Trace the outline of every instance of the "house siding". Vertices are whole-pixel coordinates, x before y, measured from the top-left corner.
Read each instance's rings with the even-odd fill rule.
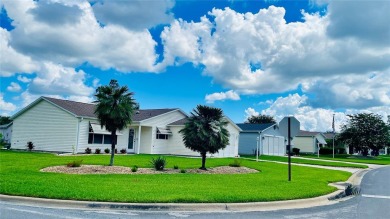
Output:
[[[14,119],[13,124],[13,130],[11,142],[12,146],[10,147],[17,149],[26,149],[27,142],[30,141],[35,145],[35,150],[70,152],[74,150],[71,148],[76,146],[77,127],[78,119],[69,113],[47,102],[42,100],[27,111]]]
[[[301,153],[315,153],[316,151],[314,148],[314,144],[315,138],[310,136],[309,137],[305,137],[297,136],[296,138],[295,136],[292,142],[293,144],[293,148],[299,148]]]

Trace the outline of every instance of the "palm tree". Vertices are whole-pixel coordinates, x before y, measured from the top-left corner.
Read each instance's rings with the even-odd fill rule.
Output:
[[[228,123],[224,118],[223,114],[222,109],[199,105],[193,111],[185,124],[185,127],[179,131],[183,136],[183,140],[186,147],[192,150],[200,153],[202,158],[202,165],[200,169],[207,170],[205,166],[206,159],[206,155],[208,152],[213,154],[226,147],[229,143],[229,133],[226,127]]]
[[[116,131],[123,129],[132,122],[132,117],[136,103],[133,97],[134,93],[129,91],[127,86],[120,87],[116,80],[111,80],[109,85],[97,87],[95,97],[98,99],[94,102],[97,103],[95,110],[95,114],[96,114],[100,122],[102,128],[105,126],[108,131],[111,132],[111,151],[110,166],[113,166],[114,162],[114,155],[116,142],[117,140],[116,135]]]

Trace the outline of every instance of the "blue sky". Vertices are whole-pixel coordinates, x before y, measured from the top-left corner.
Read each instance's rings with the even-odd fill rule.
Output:
[[[85,102],[93,101],[93,95],[97,86],[108,84],[111,78],[118,80],[121,85],[127,85],[134,94],[142,108],[180,108],[189,113],[197,104],[206,104],[221,108],[234,122],[243,122],[247,116],[261,114],[273,115],[278,121],[286,115],[294,115],[300,120],[302,129],[322,131],[331,130],[332,115],[336,114],[336,129],[346,120],[346,114],[365,112],[379,113],[386,120],[390,112],[390,28],[388,24],[390,7],[390,1],[330,1],[326,0],[294,1],[261,0],[255,1],[117,1],[49,0],[45,1],[15,0],[1,0],[0,42],[1,48],[0,73],[1,77],[0,108],[2,115],[11,115],[41,96],[49,96]]]

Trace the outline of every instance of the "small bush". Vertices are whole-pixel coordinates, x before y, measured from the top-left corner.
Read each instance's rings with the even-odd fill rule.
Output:
[[[91,150],[88,146],[85,150],[86,155],[87,154],[91,154],[92,150],[92,148]]]
[[[298,148],[293,148],[292,150],[295,155],[299,155],[300,151],[300,149]]]
[[[174,168],[175,169],[179,169],[179,166],[178,165],[174,165],[173,169]]]
[[[83,160],[77,160],[67,163],[67,167],[80,167]]]
[[[138,166],[134,165],[131,169],[132,172],[137,172],[138,170]]]
[[[120,150],[121,155],[122,154],[126,154],[127,152],[128,151],[124,148]]]
[[[333,154],[333,148],[329,147],[323,147],[322,149],[321,147],[319,153],[325,155]]]
[[[29,151],[32,151],[35,147],[36,146],[32,143],[34,142],[28,141],[26,146]]]
[[[160,171],[164,170],[165,166],[166,166],[167,162],[165,158],[161,156],[160,156],[155,159],[156,158],[152,158],[152,160],[150,162],[154,168],[155,170]]]
[[[107,154],[111,153],[110,152],[110,150],[111,149],[108,148],[104,149],[104,152]]]
[[[117,154],[118,152],[117,148],[115,148],[114,153]]]
[[[241,161],[238,159],[234,159],[234,161],[228,165],[231,167],[240,167],[241,165]]]
[[[181,168],[180,173],[186,173],[186,169],[182,169]]]
[[[100,148],[96,148],[95,150],[95,154],[100,154],[101,153],[101,149]]]

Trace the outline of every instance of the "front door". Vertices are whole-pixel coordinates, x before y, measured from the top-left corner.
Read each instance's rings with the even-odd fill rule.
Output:
[[[134,153],[134,144],[135,146],[134,133],[135,135],[134,129],[130,129],[129,132],[128,146],[127,151],[129,153]]]

